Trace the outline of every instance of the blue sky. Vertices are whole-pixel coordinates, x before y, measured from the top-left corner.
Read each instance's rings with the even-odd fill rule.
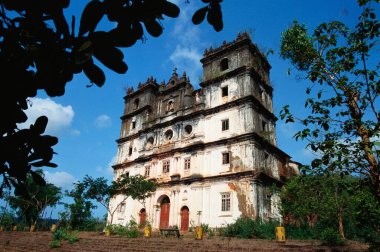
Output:
[[[174,67],[178,68],[178,73],[187,72],[193,85],[197,88],[202,74],[200,59],[205,48],[219,46],[224,40],[229,41],[233,40],[238,32],[247,31],[253,40],[264,53],[271,48],[275,53],[268,58],[271,65],[271,81],[274,88],[274,109],[277,116],[284,105],[289,104],[296,114],[304,113],[305,89],[307,84],[303,81],[299,81],[294,73],[289,76],[287,72],[291,64],[279,58],[280,35],[296,19],[311,29],[321,23],[338,19],[353,27],[361,10],[354,0],[320,0],[316,1],[294,0],[267,0],[263,1],[245,0],[225,0],[222,4],[224,29],[217,34],[207,22],[195,27],[191,22],[191,16],[203,3],[199,0],[190,0],[188,4],[183,0],[174,1],[181,6],[180,16],[176,19],[167,18],[163,21],[164,31],[160,38],[154,38],[147,34],[147,40],[143,43],[139,40],[132,48],[124,49],[125,60],[130,69],[124,76],[106,70],[107,82],[101,89],[95,86],[87,88],[89,82],[84,75],[78,75],[67,86],[65,95],[57,98],[49,98],[42,92],[32,99],[33,107],[28,113],[32,119],[44,113],[51,118],[48,127],[49,133],[60,138],[54,150],[58,153],[53,160],[60,166],[55,169],[46,168],[46,177],[52,182],[66,189],[72,188],[72,183],[81,179],[87,174],[94,177],[104,176],[111,181],[113,172],[110,167],[114,162],[117,146],[115,141],[119,135],[121,123],[120,119],[123,109],[123,98],[126,88],[134,86],[152,76],[160,81],[169,79]],[[292,137],[298,127],[295,125],[285,125],[280,119],[277,123],[278,146],[295,160],[304,163],[309,163],[313,155],[305,148],[305,143],[297,143]],[[73,14],[78,15],[87,1],[71,1],[72,5],[65,13],[69,18]],[[107,22],[101,21],[100,28],[107,27]],[[101,215],[106,212],[98,209],[97,214]]]

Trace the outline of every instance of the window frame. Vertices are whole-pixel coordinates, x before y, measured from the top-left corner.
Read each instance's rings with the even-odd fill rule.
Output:
[[[229,119],[225,119],[221,120],[222,125],[221,130],[222,131],[228,131],[229,129]]]
[[[128,150],[128,154],[130,157],[133,153],[133,146],[130,146]]]
[[[222,165],[229,165],[231,160],[230,159],[230,152],[223,152],[222,155]]]
[[[268,123],[264,120],[262,118],[261,122],[261,125],[262,131],[269,131],[267,130],[268,128]]]
[[[229,89],[228,91],[228,86],[223,86],[225,87],[221,87],[221,94],[222,98],[224,98],[228,97],[228,93]]]
[[[169,174],[170,172],[170,160],[164,160],[162,164],[162,173],[165,174]]]
[[[145,167],[144,176],[145,177],[147,178],[150,177],[151,167],[150,165],[146,165]]]
[[[122,204],[121,202],[118,206],[117,212],[120,214],[121,214],[125,213],[126,205],[126,204],[124,201]]]
[[[232,204],[231,199],[231,192],[224,192],[220,193],[221,197],[220,206],[220,211],[223,215],[224,214],[228,213],[227,214],[231,212],[231,208]]]
[[[186,173],[186,174],[190,172],[191,166],[191,159],[189,156],[188,158],[184,158],[184,173]]]

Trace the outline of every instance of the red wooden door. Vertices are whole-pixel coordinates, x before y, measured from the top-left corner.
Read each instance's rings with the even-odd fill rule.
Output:
[[[189,227],[189,211],[188,206],[187,208],[186,206],[181,209],[181,231],[188,231]]]
[[[146,224],[146,213],[145,209],[142,209],[140,212],[140,225],[142,225],[142,226]]]
[[[168,228],[169,226],[169,219],[170,207],[170,203],[162,203],[161,205],[160,222],[160,228]]]

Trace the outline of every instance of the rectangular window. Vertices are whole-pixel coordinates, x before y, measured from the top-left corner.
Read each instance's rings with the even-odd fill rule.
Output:
[[[222,92],[222,97],[228,97],[228,86],[224,87],[221,88]]]
[[[222,131],[225,131],[229,129],[229,119],[224,119],[226,120],[222,120]]]
[[[164,161],[163,162],[163,173],[165,174],[170,172],[170,161],[168,160]]]
[[[191,161],[190,163],[190,158],[186,158],[184,161],[184,171],[185,173],[189,173],[190,169]]]
[[[150,166],[145,166],[145,174],[144,172],[145,177],[149,177],[150,175]]]
[[[266,131],[267,125],[267,124],[263,119],[262,121],[262,131]]]
[[[231,209],[231,204],[230,193],[228,192],[226,193],[221,193],[221,211],[224,212],[229,212]]]
[[[117,211],[119,212],[117,213],[124,213],[125,212],[125,208],[126,204],[125,203],[121,203],[119,206]]]
[[[131,155],[132,155],[133,149],[132,147],[129,147],[129,151],[128,154]]]
[[[224,153],[222,153],[222,164],[229,164],[230,162],[230,153],[228,152]]]
[[[136,121],[132,121],[132,129],[135,129],[136,127]]]

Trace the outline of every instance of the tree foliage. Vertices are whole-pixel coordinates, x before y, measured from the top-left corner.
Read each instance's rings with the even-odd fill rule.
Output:
[[[357,2],[363,10],[355,27],[349,27],[339,21],[335,21],[321,24],[310,34],[306,26],[296,22],[282,34],[281,49],[281,55],[284,59],[288,59],[297,70],[305,74],[305,79],[311,80],[311,84],[306,90],[307,97],[304,107],[310,109],[310,114],[303,118],[298,118],[291,113],[289,106],[285,106],[281,112],[281,118],[289,122],[299,121],[304,128],[295,134],[295,138],[309,141],[308,147],[319,156],[310,164],[316,171],[360,174],[369,180],[374,194],[380,203],[380,109],[379,96],[380,92],[379,67],[379,46],[380,24],[376,16],[379,0],[361,0]]]
[[[122,74],[126,72],[128,67],[124,60],[124,54],[119,48],[131,47],[137,40],[144,39],[144,30],[152,36],[157,37],[162,34],[163,28],[160,21],[165,16],[173,18],[178,17],[180,10],[178,6],[166,0],[96,0],[88,1],[80,17],[78,30],[77,18],[73,16],[68,20],[63,11],[70,6],[70,0],[52,0],[48,1],[36,0],[0,0],[0,75],[2,79],[2,86],[6,91],[0,100],[0,111],[3,117],[0,123],[0,173],[3,178],[0,192],[4,186],[14,186],[16,195],[26,194],[25,182],[27,174],[31,172],[32,167],[57,167],[51,161],[54,153],[51,147],[57,143],[57,138],[43,135],[47,121],[46,117],[41,117],[28,129],[19,130],[17,124],[25,122],[28,118],[24,111],[30,106],[28,98],[36,96],[38,90],[44,90],[48,96],[62,96],[65,92],[66,84],[72,80],[74,75],[83,72],[91,82],[100,87],[105,83],[106,78],[102,69],[94,63],[94,58],[108,68],[118,73]],[[220,0],[201,0],[207,5],[194,15],[193,22],[197,24],[202,22],[207,12],[207,20],[218,32],[223,28]],[[97,30],[98,23],[106,18],[110,24],[110,30]],[[36,175],[36,183],[43,181]]]
[[[281,204],[282,213],[289,224],[296,226],[306,226],[314,231],[315,236],[311,238],[323,239],[323,235],[326,230],[330,229],[337,235],[339,234],[341,239],[349,238],[354,239],[374,240],[378,238],[380,227],[380,206],[371,192],[367,184],[357,178],[349,176],[342,177],[338,175],[315,175],[310,174],[294,177],[287,182],[280,193],[282,205]]]
[[[88,199],[95,200],[100,204],[106,209],[110,220],[111,224],[113,220],[114,214],[121,204],[125,203],[128,198],[131,198],[140,202],[144,204],[146,198],[150,197],[151,193],[155,191],[157,186],[153,181],[147,180],[141,175],[131,176],[128,174],[123,174],[114,181],[109,185],[106,179],[101,177],[95,179],[87,175],[82,182],[85,187],[84,197]],[[121,199],[114,202],[116,204],[110,204],[110,199],[117,196],[120,195]]]
[[[64,203],[64,208],[65,206],[66,211],[60,213],[61,217],[61,223],[64,227],[66,225],[73,229],[79,229],[83,230],[87,228],[87,223],[91,222],[92,216],[91,210],[97,207],[92,202],[85,198],[86,186],[83,182],[74,183],[74,189],[65,192],[65,195],[73,199],[73,203]]]
[[[50,183],[47,183],[43,185],[36,183],[32,176],[28,174],[26,182],[26,188],[28,192],[28,197],[22,196],[9,196],[8,199],[11,207],[16,210],[17,215],[21,218],[25,218],[27,224],[32,226],[32,224],[36,225],[39,217],[43,214],[47,207],[52,207],[56,206],[61,198],[62,198],[61,189]],[[38,170],[36,173],[43,179],[43,174],[41,170]]]

